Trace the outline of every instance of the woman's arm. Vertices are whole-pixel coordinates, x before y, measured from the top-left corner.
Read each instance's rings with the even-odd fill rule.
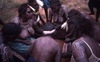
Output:
[[[42,34],[43,32],[43,31],[37,24],[33,24],[33,29],[34,27],[35,32]]]
[[[72,52],[74,53],[72,53],[76,62],[89,62],[87,57],[85,49],[81,42],[77,41],[74,41],[72,44]]]

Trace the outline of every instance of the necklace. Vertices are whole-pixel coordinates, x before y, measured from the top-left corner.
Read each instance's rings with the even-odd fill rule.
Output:
[[[31,26],[32,26],[32,19],[28,20],[27,22],[23,22],[21,18],[20,23],[21,27],[23,28],[27,28]]]

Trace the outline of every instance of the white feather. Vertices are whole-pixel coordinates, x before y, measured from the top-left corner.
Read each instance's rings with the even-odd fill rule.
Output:
[[[36,23],[40,21],[40,16],[38,16]]]
[[[68,30],[68,25],[67,21],[65,22],[61,25],[62,30],[63,29],[66,29],[66,33]]]
[[[28,5],[30,9],[32,9],[35,13],[35,8],[31,7],[33,6]]]
[[[41,0],[36,0],[37,4],[41,7],[43,7],[44,4],[43,3]]]
[[[54,29],[50,31],[44,31],[42,32],[46,35],[47,34],[51,34],[55,32],[55,29]]]

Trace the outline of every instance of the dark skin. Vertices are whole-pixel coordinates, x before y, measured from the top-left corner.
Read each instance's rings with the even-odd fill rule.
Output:
[[[66,30],[62,29],[61,30],[61,26],[67,19],[67,12],[68,14],[66,6],[64,5],[61,6],[60,2],[58,2],[54,4],[51,2],[51,7],[52,11],[51,11],[49,19],[52,24],[55,25],[56,30],[53,37],[54,38],[62,40],[64,40],[67,33],[66,34]],[[60,34],[60,38],[59,36]],[[64,33],[61,33],[62,32]]]
[[[19,17],[17,24],[19,24],[21,27],[22,28],[22,32],[20,33],[20,37],[21,39],[25,39],[32,36],[34,36],[37,33],[37,34],[41,34],[36,36],[37,37],[42,35],[42,30],[40,29],[36,22],[36,15],[34,13],[31,8],[29,8],[29,6],[27,5],[26,12],[24,14],[23,13],[21,17]],[[16,20],[12,21],[13,22],[16,23]],[[28,24],[27,24],[28,23]],[[26,24],[27,24],[27,25]]]
[[[24,43],[24,40],[23,41],[16,41],[16,39],[18,38],[21,31],[21,29],[20,26],[14,23],[9,23],[4,25],[4,27],[2,28],[2,35],[0,36],[1,39],[3,39],[3,40],[1,40],[3,42],[2,45],[0,45],[0,46],[3,46],[3,47],[9,47],[9,49],[11,49],[8,51],[8,48],[7,48],[7,51],[6,51],[7,53],[6,54],[8,56],[9,55],[10,56],[10,55],[13,55],[13,57],[9,59],[9,57],[5,57],[10,60],[6,60],[5,58],[4,60],[6,60],[5,62],[14,62],[15,61],[15,62],[22,62],[19,58],[12,54],[12,52],[10,50],[14,50],[10,47],[9,43],[15,43],[18,42],[18,43],[22,43],[26,45],[26,43]],[[20,54],[19,52],[18,54],[22,55],[25,59],[27,59],[28,55],[27,55],[28,53]],[[0,48],[0,50],[4,50],[4,48]],[[3,56],[2,56],[2,59],[3,59]],[[11,30],[11,29],[13,29]],[[14,31],[14,30],[16,30]],[[30,45],[28,44],[28,45]],[[8,53],[8,52],[10,52]],[[4,46],[3,46],[4,45]],[[3,51],[4,52],[4,51]],[[15,51],[16,52],[16,51]],[[0,59],[1,59],[1,58]]]
[[[55,2],[55,5],[50,4],[52,5],[51,9],[52,7],[53,13],[51,17],[52,20],[50,22],[54,24],[56,26],[56,30],[53,35],[52,38],[59,39],[60,40],[65,40],[65,35],[66,37],[67,33],[65,29],[61,29],[61,24],[63,24],[67,19],[67,12],[68,14],[66,7],[67,6],[60,6],[57,2],[57,5]],[[66,58],[64,59],[68,59],[66,60],[67,62],[70,61],[70,56],[71,55],[67,56],[67,52],[64,54],[62,55]],[[56,20],[56,21],[55,22],[55,20]],[[59,35],[60,35],[60,36],[59,37]],[[61,41],[61,42],[62,42],[63,41]]]
[[[21,21],[19,22],[26,23],[29,21],[29,19],[33,19],[32,18],[33,13],[30,11],[33,11],[29,8],[27,8],[26,14],[22,16]],[[24,29],[23,27],[21,34],[19,35],[23,38],[31,36],[30,35],[27,30],[28,29]],[[33,34],[34,32],[34,30],[32,29]],[[32,27],[33,26],[29,27],[32,28]],[[26,33],[26,34],[25,35],[25,33]]]
[[[81,38],[85,38],[83,39],[89,44],[92,49],[93,53],[99,58],[100,56],[100,52],[99,54],[100,50],[98,50],[100,47],[98,42],[91,38],[87,36],[82,36],[82,37],[74,41],[72,45],[73,55],[75,58],[76,62],[88,62],[89,60],[89,56],[90,58],[91,54],[90,50],[87,46],[81,39]]]
[[[96,41],[100,41],[100,37],[99,39],[100,35],[99,33],[100,29],[98,28],[100,28],[99,24],[96,22],[94,18],[83,11],[81,11],[77,9],[72,9],[71,11],[70,9],[68,16],[69,14],[69,18],[73,18],[75,16],[82,17],[88,19],[88,21],[89,21],[93,24],[93,28],[94,28],[92,36]]]
[[[39,10],[39,6],[36,1],[32,2],[28,4],[30,5],[34,8],[35,8],[36,11],[34,11],[39,13],[33,15],[37,18],[39,14],[40,17],[40,21],[41,19],[42,24],[38,23],[38,25],[42,25],[41,26],[45,24],[45,20],[44,20],[42,15],[40,15]],[[45,17],[45,16],[44,15],[44,17]]]
[[[80,18],[79,16],[74,17],[76,16],[72,17],[73,18],[69,19],[68,24],[69,24],[69,28],[72,28],[69,30],[69,34],[70,32],[72,37],[74,34],[75,38],[72,44],[72,49],[73,55],[75,59],[76,62],[89,62],[89,57],[90,59],[91,53],[89,47],[87,47],[87,44],[86,46],[85,42],[88,43],[88,44],[91,48],[93,52],[95,55],[96,56],[99,58],[100,56],[100,52],[99,54],[100,50],[97,49],[100,49],[99,42],[97,41],[93,38],[92,39],[92,35],[91,32],[92,34],[94,29],[95,30],[93,27],[92,23],[89,23],[91,22],[86,19],[81,18],[83,17]],[[72,34],[72,32],[73,28],[74,30]]]
[[[72,46],[73,50],[75,50],[75,52],[74,52],[74,56],[76,58],[76,62],[87,62],[88,61],[88,59],[90,57],[91,53],[89,49],[86,44],[84,44],[84,42],[80,40],[80,38],[79,37],[81,37],[84,38],[85,37],[86,42],[90,42],[88,43],[91,46],[91,45],[94,46],[94,47],[91,47],[93,49],[94,54],[98,57],[100,57],[100,56],[98,56],[99,55],[98,50],[97,50],[98,48],[100,48],[98,45],[98,42],[97,41],[99,41],[100,38],[99,38],[100,36],[99,36],[100,35],[99,32],[100,32],[100,29],[99,28],[100,28],[100,26],[98,26],[98,24],[95,22],[95,19],[84,12],[86,12],[79,11],[75,9],[70,11],[70,10],[68,15],[69,17],[70,18],[72,19],[73,17],[78,16],[78,17],[82,17],[88,19],[89,22],[91,22],[93,24],[93,27],[94,29],[92,30],[92,36],[91,37],[86,35],[81,35],[81,36],[79,36],[79,37],[75,36],[75,33],[74,32],[75,32],[74,27],[76,29],[75,26],[71,25],[68,23],[68,25],[70,25],[69,28],[70,31],[68,32],[68,35],[66,37],[74,38],[73,40],[69,40],[73,42]],[[84,57],[81,58],[80,57],[82,56],[82,53],[84,53]],[[94,46],[93,44],[97,44]],[[97,48],[97,49],[95,50],[95,48]],[[97,52],[97,54],[94,53]],[[75,38],[77,39],[76,41]],[[79,38],[79,40],[77,38]],[[89,39],[89,41],[87,41]],[[74,39],[75,41],[73,41]],[[93,42],[92,44],[91,42]],[[87,50],[85,51],[85,49]],[[85,52],[83,52],[84,50]],[[96,47],[94,48],[94,47]],[[86,48],[84,49],[84,48]],[[77,21],[77,20],[76,20]],[[74,31],[74,32],[73,32]],[[72,34],[73,34],[73,35]],[[75,36],[75,37],[74,36]],[[90,38],[89,37],[90,37]],[[92,39],[92,40],[91,39]],[[80,47],[80,48],[79,48]],[[77,49],[76,49],[77,48]],[[94,50],[95,50],[95,51]],[[87,58],[88,57],[88,58]],[[80,59],[79,59],[80,58]],[[77,60],[78,59],[78,60]]]
[[[45,37],[41,37],[37,39],[36,39],[33,45],[32,54],[33,58],[38,62],[60,62],[61,60],[61,49],[60,44],[50,37],[48,36],[43,36]]]
[[[51,21],[52,22],[56,24],[60,25],[66,21],[67,19],[67,14],[68,12],[66,6],[62,4],[59,2],[58,2],[54,4],[51,3],[52,12]]]
[[[45,15],[45,19],[43,19],[47,22],[51,21],[49,19],[49,18],[51,10],[49,3],[50,3],[49,0],[43,0],[40,2],[43,2],[44,6],[43,4],[43,8],[42,8],[45,13],[43,16],[41,14],[42,19]],[[34,0],[35,1],[28,0],[28,3],[33,6],[36,6],[32,4],[36,3],[36,1]],[[41,10],[40,9],[40,11],[41,11]]]

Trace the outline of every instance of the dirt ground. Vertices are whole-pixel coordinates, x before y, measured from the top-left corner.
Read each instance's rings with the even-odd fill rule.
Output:
[[[89,10],[87,2],[88,4],[88,0],[59,0],[64,4],[65,4],[68,9],[69,10],[73,8],[77,8],[77,9],[87,12],[85,13],[89,13]],[[16,2],[20,4],[28,1],[26,0],[14,0],[14,2]],[[94,19],[96,17],[94,15],[90,15],[93,16]],[[99,16],[99,20],[100,22],[100,18]]]
[[[84,11],[89,14],[90,10],[89,10],[88,6],[87,2],[88,4],[88,0],[59,0],[64,4],[65,4],[68,9],[69,10],[73,8],[76,8],[80,10]],[[3,16],[5,21],[6,20],[9,22],[12,18],[18,14],[17,12],[17,8],[19,7],[15,8],[7,9],[9,10],[5,12],[8,12],[7,16],[6,14],[3,15],[2,18]],[[19,5],[23,3],[27,2],[27,0],[13,0],[15,4],[16,3],[19,4]],[[94,15],[90,15],[93,16],[95,19],[95,16]],[[100,18],[99,16],[99,20],[100,22]],[[6,17],[5,18],[5,16],[6,16]]]
[[[17,3],[21,4],[27,2],[27,0],[12,0],[16,3]]]

